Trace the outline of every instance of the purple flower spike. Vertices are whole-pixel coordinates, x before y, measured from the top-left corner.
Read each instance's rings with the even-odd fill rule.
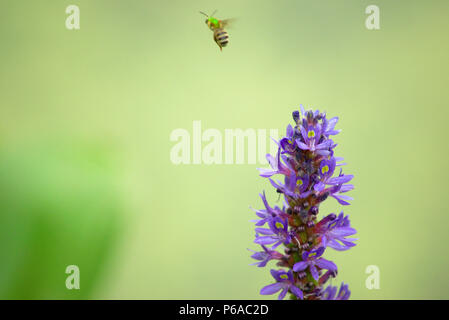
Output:
[[[350,182],[354,175],[342,174],[343,158],[334,155],[337,145],[332,139],[341,131],[335,128],[339,117],[328,118],[324,112],[307,110],[301,105],[300,110],[292,113],[294,124],[287,124],[286,136],[277,141],[278,149],[276,156],[266,155],[270,169],[259,169],[261,177],[267,178],[277,193],[283,195],[282,206],[269,206],[265,193],[259,194],[265,207],[255,211],[258,219],[254,220],[256,236],[254,242],[262,247],[262,250],[254,251],[251,257],[257,261],[251,264],[264,267],[274,259],[276,265],[287,270],[271,270],[275,283],[266,286],[259,292],[264,295],[279,293],[278,299],[283,299],[289,291],[291,299],[324,300],[344,300],[349,298],[350,292],[346,283],[339,287],[325,286],[329,279],[337,277],[337,267],[335,263],[323,257],[326,249],[331,248],[338,251],[345,251],[355,246],[356,238],[351,238],[357,232],[350,224],[349,217],[341,212],[338,216],[333,213],[318,219],[320,204],[330,197],[336,199],[339,204],[347,206],[352,198],[345,194],[355,188]],[[284,247],[280,254],[276,249],[280,246]]]

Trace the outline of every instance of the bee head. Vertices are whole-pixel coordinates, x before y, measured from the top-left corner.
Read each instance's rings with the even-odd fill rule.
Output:
[[[212,26],[217,27],[218,27],[219,23],[217,19],[213,17],[210,17],[209,20]]]
[[[218,20],[217,19],[212,17],[208,17],[208,19],[206,19],[206,23],[211,30],[215,30],[213,29],[216,28],[218,24]]]

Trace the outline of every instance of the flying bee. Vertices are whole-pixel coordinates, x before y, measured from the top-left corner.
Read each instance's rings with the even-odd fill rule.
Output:
[[[211,31],[213,31],[213,38],[219,47],[221,51],[223,47],[227,46],[229,42],[229,37],[228,33],[224,28],[228,26],[232,19],[230,19],[220,20],[214,17],[216,10],[215,10],[213,14],[210,16],[205,13],[200,11],[200,13],[206,16],[207,18],[205,22],[208,26]]]

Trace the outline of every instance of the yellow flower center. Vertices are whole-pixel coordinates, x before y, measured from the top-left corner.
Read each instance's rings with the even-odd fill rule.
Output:
[[[312,138],[315,137],[315,132],[313,130],[309,130],[311,131],[308,131],[308,138]]]
[[[283,274],[279,276],[281,277],[279,278],[286,280],[288,279],[288,275],[284,274]]]
[[[297,185],[302,186],[303,184],[303,183],[302,179],[298,179],[297,181]]]
[[[283,229],[284,227],[284,225],[280,222],[276,222],[275,226],[279,229]]]
[[[323,166],[322,171],[323,174],[327,173],[329,170],[329,169],[328,165],[324,165],[326,166]]]

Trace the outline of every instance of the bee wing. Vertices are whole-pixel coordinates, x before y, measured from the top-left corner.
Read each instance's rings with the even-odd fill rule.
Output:
[[[229,19],[219,20],[220,24],[222,28],[228,28],[234,24],[237,19],[235,18],[231,18]]]

